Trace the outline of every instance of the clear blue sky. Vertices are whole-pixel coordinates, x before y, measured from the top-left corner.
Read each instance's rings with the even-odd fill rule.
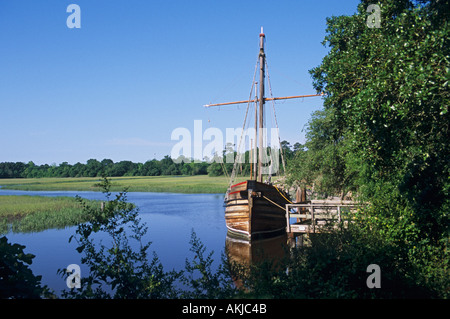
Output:
[[[297,0],[264,1],[242,0],[175,0],[146,1],[60,0],[1,0],[0,6],[0,162],[15,161],[56,164],[66,161],[72,164],[94,158],[100,160],[108,157],[114,161],[128,160],[140,162],[170,154],[171,148],[178,141],[171,141],[171,132],[179,126],[193,131],[194,120],[203,120],[203,128],[216,127],[221,129],[241,127],[246,105],[206,109],[202,105],[212,102],[223,102],[248,99],[257,56],[260,27],[264,26],[266,37],[266,51],[274,96],[279,96],[315,93],[308,70],[320,64],[328,49],[321,44],[325,35],[326,17],[355,14],[359,0],[338,1],[330,0],[303,1]],[[281,138],[292,143],[305,141],[302,129],[313,111],[322,108],[322,98],[283,101],[276,104]],[[73,2],[81,7],[81,29],[68,29],[66,7]]]

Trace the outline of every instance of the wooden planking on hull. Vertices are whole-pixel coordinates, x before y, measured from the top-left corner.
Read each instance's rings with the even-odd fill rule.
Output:
[[[244,200],[239,200],[240,204],[228,204],[225,210],[225,219],[227,227],[230,231],[234,231],[239,233],[243,233],[250,234],[250,226],[251,226],[249,222],[250,218],[250,211],[247,198]],[[242,203],[245,202],[245,204]]]
[[[278,230],[286,227],[286,219],[284,215],[277,214],[272,211],[266,211],[258,210],[258,207],[254,207],[254,210],[252,214],[251,227],[252,231],[255,232]]]
[[[285,210],[281,208],[285,206],[288,202],[286,198],[287,195],[283,193],[273,186],[252,180],[236,184],[231,186],[225,204],[225,217],[227,228],[232,232],[236,233],[240,236],[246,236],[250,238],[263,234],[268,235],[271,233],[277,234],[283,231],[286,226]]]

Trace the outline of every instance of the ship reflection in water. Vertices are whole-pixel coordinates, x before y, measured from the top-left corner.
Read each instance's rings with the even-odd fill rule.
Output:
[[[244,288],[243,279],[248,275],[249,269],[248,267],[260,265],[265,262],[271,263],[274,271],[280,261],[281,261],[289,254],[288,241],[287,235],[285,234],[275,237],[251,241],[234,237],[228,233],[226,239],[225,248],[231,263],[238,265],[238,268],[233,267],[233,279],[236,286],[238,289]]]

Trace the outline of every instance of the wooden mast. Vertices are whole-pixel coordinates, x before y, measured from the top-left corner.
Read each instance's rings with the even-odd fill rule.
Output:
[[[254,170],[253,175],[255,180],[257,180],[257,148],[258,150],[257,143],[257,100],[258,98],[257,82],[255,82],[255,126],[254,124],[255,132],[254,140],[255,142],[255,153],[254,151],[253,156],[252,160],[254,165]]]
[[[262,173],[263,151],[263,137],[264,115],[264,104],[265,102],[264,97],[265,67],[264,40],[265,36],[263,32],[263,27],[261,27],[260,40],[260,47],[259,58],[260,68],[259,91],[259,127],[258,131],[259,145],[259,152],[258,157],[259,155],[258,168],[258,181],[262,183]]]

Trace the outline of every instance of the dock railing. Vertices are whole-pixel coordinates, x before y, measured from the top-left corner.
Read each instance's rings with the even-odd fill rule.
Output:
[[[328,223],[335,223],[335,226],[340,223],[341,223],[343,210],[351,211],[362,205],[351,201],[337,201],[315,200],[308,203],[302,203],[286,204],[286,220],[287,222],[286,233],[313,233],[320,232],[320,228]],[[292,224],[291,225],[290,218],[297,218],[297,222]],[[291,208],[298,208],[296,213],[291,212]]]

